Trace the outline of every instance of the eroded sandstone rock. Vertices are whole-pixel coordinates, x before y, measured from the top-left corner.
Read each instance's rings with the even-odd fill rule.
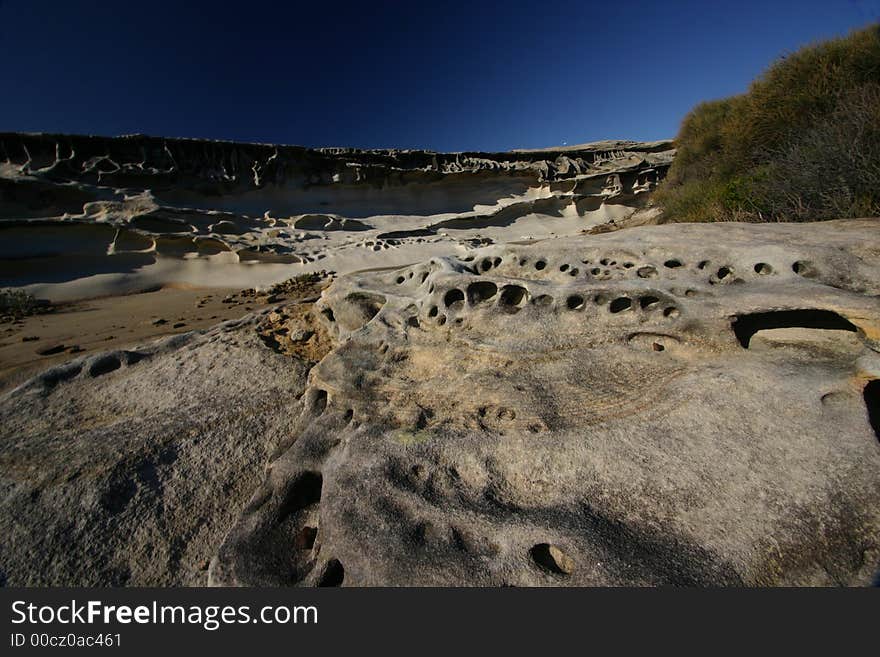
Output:
[[[607,235],[478,249],[466,258],[437,258],[408,268],[343,276],[326,291],[319,305],[338,345],[313,369],[294,437],[275,451],[263,485],[226,539],[210,571],[215,584],[317,584],[332,562],[346,585],[522,585],[555,584],[560,573],[572,584],[869,584],[880,562],[880,445],[866,400],[879,376],[880,248],[874,220],[805,225],[682,225],[633,229]],[[293,549],[303,527],[318,527],[311,550]]]
[[[210,555],[209,582],[224,585],[531,585],[672,584],[684,585],[869,584],[880,565],[880,242],[875,219],[793,225],[708,224],[641,227],[605,234],[480,247],[411,265],[339,276],[317,301],[288,299],[279,309],[142,348],[70,361],[0,398],[0,474],[5,493],[0,503],[3,575],[10,584],[168,584],[204,581],[203,560]]]

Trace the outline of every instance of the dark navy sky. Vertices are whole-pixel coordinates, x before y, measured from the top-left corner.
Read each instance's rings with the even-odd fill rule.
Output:
[[[377,0],[355,3],[314,0],[309,3],[217,0],[211,2],[161,1],[0,0],[0,130],[113,134],[135,133],[299,144],[311,146],[419,147],[443,150],[497,150],[577,143],[608,138],[656,139],[674,136],[682,116],[698,101],[738,93],[777,56],[817,39],[832,37],[880,19],[880,0],[796,1],[621,1],[387,2]]]

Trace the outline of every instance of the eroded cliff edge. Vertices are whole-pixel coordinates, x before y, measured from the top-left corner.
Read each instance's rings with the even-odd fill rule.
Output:
[[[99,137],[0,133],[0,286],[28,286],[34,292],[57,298],[130,291],[167,282],[206,284],[223,272],[226,279],[262,285],[320,267],[342,272],[386,264],[412,262],[472,245],[577,233],[610,222],[620,222],[646,210],[651,190],[664,175],[674,155],[671,143],[613,141],[554,149],[497,153],[442,153],[408,150],[308,149],[300,147],[131,136],[109,138]],[[228,266],[239,264],[264,264],[263,268]],[[89,285],[73,282],[92,277]]]

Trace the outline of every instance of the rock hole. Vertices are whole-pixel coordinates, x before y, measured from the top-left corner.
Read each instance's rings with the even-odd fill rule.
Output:
[[[697,268],[701,270],[705,269],[710,263],[710,261],[708,260],[703,260],[698,263]]]
[[[796,309],[798,310],[772,311],[746,314],[735,317],[730,326],[742,347],[748,348],[753,335],[762,330],[784,328],[805,328],[839,330],[857,332],[857,327],[835,312],[815,309]]]
[[[560,264],[559,270],[560,272],[564,272],[568,270],[569,269],[569,265],[567,264],[562,264],[561,266]]]
[[[729,267],[723,266],[718,269],[716,275],[719,280],[722,280],[728,277],[732,272]]]
[[[445,315],[443,315],[438,318],[437,322],[439,326],[443,326],[446,323],[447,319]]]
[[[664,266],[668,268],[677,268],[681,267],[683,263],[677,259],[670,259],[664,262]]]
[[[663,312],[664,317],[672,318],[676,318],[680,315],[680,311],[674,307],[666,307]]]
[[[510,308],[517,308],[521,306],[525,303],[527,296],[527,290],[521,286],[513,285],[507,285],[502,287],[499,299],[499,305]]]
[[[322,315],[324,315],[327,319],[327,320],[331,322],[335,322],[335,318],[332,309],[327,308],[321,311]]]
[[[497,287],[494,283],[487,281],[479,281],[470,284],[467,289],[468,298],[471,304],[474,305],[490,300],[497,294]]]
[[[451,308],[455,304],[463,305],[464,299],[464,293],[460,290],[456,288],[452,288],[445,294],[444,301],[446,307]]]
[[[593,276],[597,275],[601,273],[601,269],[599,268],[592,268],[590,271]]]
[[[875,379],[868,382],[864,388],[863,395],[867,411],[869,422],[876,436],[880,441],[880,379]]]
[[[492,261],[487,258],[482,261],[481,266],[481,270],[485,272],[491,269],[493,265],[492,266]]]
[[[655,296],[648,295],[640,298],[639,301],[640,306],[643,310],[651,307],[659,303],[660,299]]]
[[[398,276],[396,280],[396,283],[399,284],[403,284],[405,281],[406,280],[404,276]]]
[[[428,316],[432,318],[437,316],[439,312],[439,310],[437,306],[432,306],[429,311]]]
[[[344,580],[344,568],[340,561],[336,559],[330,559],[325,567],[318,583],[318,587],[337,587],[341,586]]]
[[[538,306],[549,306],[553,304],[553,297],[545,294],[537,296],[534,300],[533,303]]]
[[[658,342],[654,342],[653,344],[652,342],[652,347],[653,351],[657,352],[661,352],[665,350],[665,348],[662,344]]]
[[[121,368],[121,362],[118,356],[114,354],[109,354],[99,358],[90,365],[89,374],[93,377],[98,377]]]
[[[420,326],[420,322],[416,316],[410,316],[407,321],[407,325],[410,327],[417,328]]]
[[[574,277],[578,275],[579,273],[579,269],[577,268],[572,268],[569,273],[570,276]]]
[[[40,377],[46,387],[50,389],[62,382],[70,380],[80,374],[83,365],[74,363],[60,366],[49,370]]]
[[[534,266],[536,270],[543,270],[546,266],[546,262],[542,260],[540,260],[536,262]]]
[[[138,363],[148,357],[148,355],[143,353],[132,351],[125,351],[124,353],[126,365],[133,365]]]
[[[609,309],[611,313],[618,313],[630,309],[632,305],[631,299],[624,297],[620,297],[613,300],[610,305]]]
[[[656,277],[657,273],[656,269],[652,266],[645,266],[637,269],[637,275],[641,278],[649,278]]]
[[[765,263],[758,263],[754,265],[754,270],[757,274],[762,275],[768,275],[772,273],[772,268],[769,264]]]
[[[807,277],[811,277],[814,276],[815,272],[810,262],[804,261],[797,261],[792,264],[792,269],[796,274]]]
[[[279,510],[279,517],[282,521],[291,515],[295,514],[310,506],[319,502],[321,498],[323,478],[321,473],[312,471],[303,471],[296,478],[287,490],[284,501]]]
[[[579,295],[570,295],[566,301],[566,305],[569,310],[574,310],[578,309],[583,308],[584,304],[584,298]]]

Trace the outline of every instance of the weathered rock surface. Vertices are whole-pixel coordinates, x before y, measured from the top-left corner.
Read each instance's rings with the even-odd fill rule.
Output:
[[[220,324],[204,333],[186,333],[149,345],[82,358],[49,370],[0,400],[0,533],[0,582],[11,585],[205,585],[208,561],[262,476],[261,471],[273,446],[288,437],[311,362],[267,349],[257,331],[263,316]]]
[[[204,581],[199,566],[210,555],[209,582],[221,585],[515,585],[671,584],[690,585],[869,584],[880,566],[880,237],[876,219],[801,225],[670,225],[477,248],[411,265],[340,276],[311,308],[307,302],[129,353],[85,358],[52,370],[0,399],[1,567],[9,584],[171,584]]]

